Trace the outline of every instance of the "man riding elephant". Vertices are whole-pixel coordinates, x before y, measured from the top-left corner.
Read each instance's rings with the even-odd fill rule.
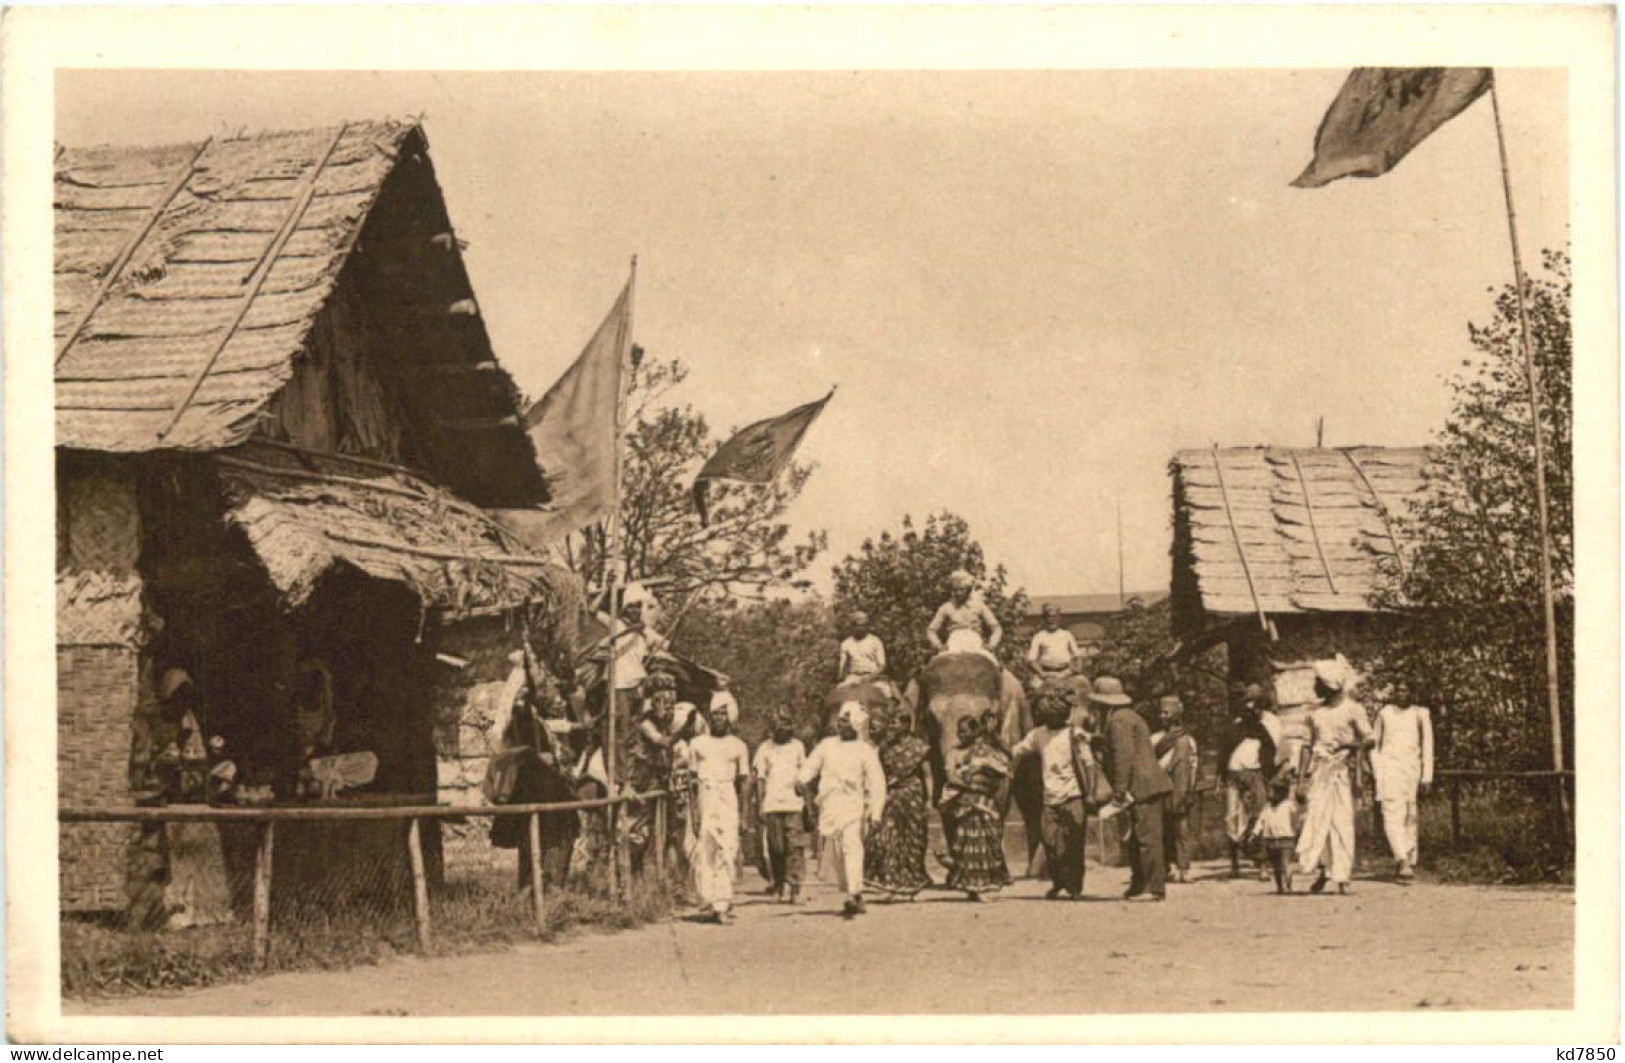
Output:
[[[950,575],[951,598],[939,607],[927,629],[928,641],[937,654],[971,652],[983,654],[991,660],[1003,637],[1002,628],[993,612],[979,596],[974,596],[975,578],[961,568]]]

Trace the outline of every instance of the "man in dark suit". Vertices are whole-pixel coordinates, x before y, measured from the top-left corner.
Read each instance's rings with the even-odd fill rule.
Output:
[[[1113,802],[1130,821],[1131,881],[1125,900],[1164,901],[1166,889],[1166,857],[1163,838],[1164,807],[1172,790],[1171,781],[1157,760],[1146,721],[1134,708],[1119,679],[1104,676],[1096,679],[1090,701],[1108,713],[1104,727],[1106,766],[1114,793]]]

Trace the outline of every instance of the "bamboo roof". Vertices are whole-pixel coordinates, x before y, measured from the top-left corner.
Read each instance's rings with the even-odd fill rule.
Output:
[[[1293,448],[1261,447],[1179,451],[1173,459],[1175,539],[1175,590],[1193,583],[1202,610],[1213,615],[1257,615],[1330,612],[1372,612],[1385,580],[1404,571],[1409,545],[1404,519],[1425,488],[1425,470],[1433,458],[1426,447]]]
[[[419,303],[381,306],[376,314],[399,358],[420,434],[437,470],[463,469],[459,490],[484,505],[530,506],[547,499],[533,447],[516,419],[518,391],[495,363],[427,155],[427,140],[415,121],[359,121],[332,128],[256,134],[165,146],[64,148],[55,162],[55,393],[57,445],[90,451],[219,450],[244,443],[292,376],[294,365],[348,262],[367,262],[369,290],[398,298],[410,292]],[[437,240],[451,263],[430,268],[406,251]],[[424,362],[489,371],[423,375]],[[389,234],[368,221],[388,214]],[[420,319],[433,310],[454,323]]]
[[[479,508],[405,470],[334,456],[252,444],[214,457],[230,524],[241,530],[289,608],[305,604],[325,575],[338,566],[349,566],[369,576],[404,584],[428,607],[460,616],[541,602],[565,612],[582,594],[575,576],[547,559],[535,557]]]

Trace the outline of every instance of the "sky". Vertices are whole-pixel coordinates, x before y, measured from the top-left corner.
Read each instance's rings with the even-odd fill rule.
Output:
[[[692,373],[671,399],[702,411],[717,435],[840,389],[799,454],[820,468],[787,517],[797,529],[827,528],[831,550],[809,574],[827,588],[831,564],[902,520],[948,509],[966,518],[987,554],[1032,594],[1112,592],[1119,586],[1117,511],[1122,510],[1122,578],[1130,592],[1167,589],[1171,514],[1167,463],[1177,449],[1215,445],[1314,445],[1318,417],[1328,446],[1425,444],[1450,410],[1446,381],[1471,354],[1466,322],[1488,319],[1491,287],[1511,281],[1508,235],[1490,99],[1481,99],[1379,180],[1346,180],[1313,192],[1287,187],[1311,157],[1314,133],[1346,70],[1126,71],[699,73],[297,73],[60,71],[57,81],[57,139],[65,144],[167,143],[244,130],[303,128],[357,118],[419,116],[497,355],[527,393],[538,396],[571,363],[617,296],[634,253],[639,257],[634,336],[653,358],[682,358]],[[1499,70],[1499,89],[1525,265],[1567,240],[1567,86],[1562,71]]]

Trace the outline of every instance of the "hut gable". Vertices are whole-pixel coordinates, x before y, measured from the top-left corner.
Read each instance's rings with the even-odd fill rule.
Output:
[[[458,493],[483,506],[526,507],[546,501],[546,487],[532,446],[517,419],[518,389],[495,361],[427,153],[427,138],[415,123],[372,121],[310,131],[266,134],[161,147],[63,149],[55,164],[57,445],[62,448],[102,452],[217,451],[260,437],[362,455],[428,469]]]
[[[1408,545],[1403,520],[1425,488],[1425,470],[1433,459],[1428,448],[1293,448],[1261,447],[1179,451],[1171,463],[1174,508],[1173,591],[1176,625],[1188,630],[1202,626],[1207,617],[1323,613],[1370,613],[1387,570],[1403,571]]]

